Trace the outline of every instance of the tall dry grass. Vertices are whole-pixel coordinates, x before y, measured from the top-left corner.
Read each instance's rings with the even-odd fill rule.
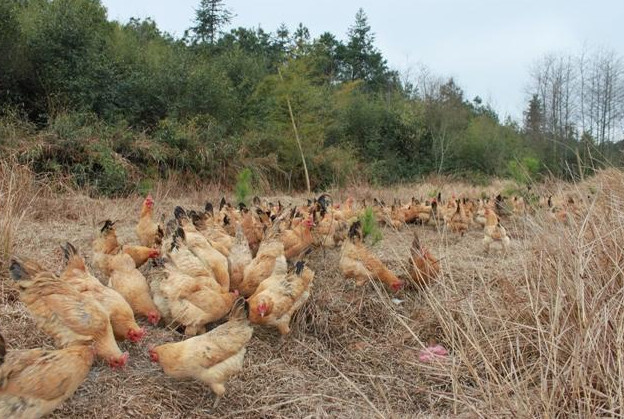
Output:
[[[624,177],[620,171],[605,171],[587,184],[577,185],[566,192],[577,194],[592,190],[595,194],[576,216],[571,216],[567,225],[555,222],[545,213],[527,221],[527,241],[513,251],[523,255],[515,269],[502,255],[495,273],[483,267],[474,270],[472,278],[462,277],[452,270],[448,278],[424,293],[425,307],[420,312],[419,323],[411,327],[414,334],[422,336],[425,326],[435,329],[437,337],[452,353],[446,361],[421,366],[431,391],[431,397],[445,401],[455,413],[471,413],[479,416],[548,417],[564,417],[623,416],[624,399]],[[476,253],[479,248],[476,242],[468,251]]]
[[[621,416],[624,403],[624,175],[612,169],[578,185],[542,185],[544,193],[592,195],[582,212],[567,225],[556,223],[542,211],[524,220],[505,221],[512,231],[512,248],[508,255],[483,255],[478,230],[462,238],[426,227],[407,227],[399,233],[386,228],[382,244],[374,248],[396,273],[405,272],[412,229],[417,228],[423,243],[443,257],[444,279],[423,291],[409,289],[398,297],[405,302],[397,305],[384,287],[372,283],[361,289],[342,279],[338,269],[340,250],[315,251],[308,261],[317,274],[311,299],[293,319],[293,333],[280,346],[274,332],[259,329],[248,350],[244,372],[229,384],[228,399],[215,413],[203,409],[213,401],[200,384],[170,381],[151,365],[142,347],[128,346],[134,363],[125,373],[110,372],[103,366],[82,386],[79,394],[57,411],[57,417],[78,417],[94,413],[110,417],[128,417],[126,408],[110,406],[109,399],[118,397],[144,414],[161,417],[204,417],[209,414],[233,417],[395,417],[464,415],[470,417],[566,417]],[[137,196],[115,200],[93,199],[81,193],[57,195],[50,192],[49,181],[38,180],[28,168],[6,159],[0,166],[0,277],[6,276],[6,262],[13,252],[30,251],[47,258],[58,245],[68,239],[89,250],[90,237],[101,217],[120,218],[120,235],[131,241],[141,199]],[[358,199],[380,196],[390,203],[394,198],[427,197],[441,190],[444,196],[494,194],[508,187],[504,182],[484,188],[438,182],[376,190],[365,186],[333,192],[337,202],[354,193]],[[174,178],[155,184],[152,191],[161,210],[170,215],[175,204],[200,208],[208,198],[215,204],[224,192],[215,185],[182,188],[183,181]],[[5,304],[0,314],[10,327],[13,347],[39,347],[44,338],[41,334],[19,332],[28,316],[19,305]],[[418,351],[434,340],[442,344],[451,352],[446,360],[429,364],[418,362]],[[150,344],[179,338],[166,329],[151,329]]]
[[[30,207],[42,190],[42,183],[38,182],[34,174],[30,168],[17,162],[15,159],[10,158],[8,159],[0,160],[0,269],[4,272],[6,268],[13,251],[15,232],[19,227],[27,212]]]

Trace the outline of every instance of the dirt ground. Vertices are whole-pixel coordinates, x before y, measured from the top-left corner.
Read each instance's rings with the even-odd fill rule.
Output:
[[[404,276],[413,231],[418,231],[422,243],[441,259],[444,274],[440,281],[425,292],[409,287],[395,296],[373,282],[360,288],[342,278],[338,267],[339,249],[314,250],[307,263],[316,273],[312,297],[293,321],[292,333],[282,342],[276,332],[257,328],[247,350],[244,371],[227,384],[227,392],[216,411],[212,408],[214,397],[208,388],[195,381],[178,381],[164,375],[159,366],[150,362],[147,345],[182,340],[182,336],[175,331],[147,326],[149,336],[138,344],[120,343],[121,349],[130,353],[129,364],[122,370],[112,370],[98,360],[76,394],[53,413],[56,418],[79,417],[117,418],[124,417],[175,418],[216,417],[272,418],[285,417],[388,417],[405,418],[460,414],[464,412],[449,402],[450,384],[442,378],[431,381],[431,369],[423,379],[423,371],[434,367],[418,362],[418,351],[428,342],[439,342],[438,322],[426,314],[425,293],[445,294],[444,287],[451,283],[467,296],[508,277],[509,272],[521,270],[521,260],[527,253],[526,222],[507,221],[512,241],[511,251],[504,257],[496,250],[485,256],[481,243],[483,232],[475,228],[462,237],[427,226],[405,226],[400,232],[383,227],[383,240],[374,246],[375,252],[400,276]],[[69,195],[40,200],[24,217],[16,233],[14,250],[17,255],[37,258],[57,272],[62,266],[61,244],[69,240],[90,260],[91,242],[97,230],[97,223],[107,218],[118,219],[118,235],[122,243],[137,242],[134,235],[141,199],[97,200],[80,195]],[[36,329],[12,287],[6,272],[1,272],[0,326],[10,349],[52,347],[52,341]],[[190,208],[202,208],[206,198],[199,194],[179,199],[156,194],[156,211],[171,214],[175,204]],[[389,197],[397,193],[409,200],[409,192],[396,189],[382,192]],[[294,200],[281,196],[284,203]],[[337,195],[347,196],[348,190]]]

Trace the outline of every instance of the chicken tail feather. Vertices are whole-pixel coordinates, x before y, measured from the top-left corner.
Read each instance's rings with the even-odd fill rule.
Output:
[[[247,319],[249,314],[249,304],[245,298],[239,297],[234,303],[230,312],[229,319],[234,320],[240,320]]]
[[[20,261],[16,259],[11,259],[9,270],[11,276],[13,280],[17,281],[30,279],[34,275],[44,270],[43,268],[35,262],[30,260]]]
[[[4,362],[4,361],[6,354],[6,344],[4,339],[2,335],[0,333],[0,364],[1,366]]]

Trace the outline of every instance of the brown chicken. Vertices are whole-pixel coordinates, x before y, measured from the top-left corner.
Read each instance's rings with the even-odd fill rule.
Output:
[[[160,364],[165,374],[178,379],[193,378],[209,386],[216,396],[215,408],[226,391],[225,383],[234,375],[242,370],[246,347],[253,334],[253,330],[247,319],[247,309],[245,301],[241,298],[235,304],[227,322],[204,334],[179,342],[166,344],[148,349],[151,360]]]
[[[261,282],[273,274],[285,274],[287,270],[287,262],[284,253],[284,245],[280,240],[273,238],[267,238],[260,245],[257,255],[252,261],[244,270],[243,280],[240,285],[239,290],[242,296],[249,297],[254,293]]]
[[[179,227],[174,231],[167,255],[168,258],[178,271],[197,279],[204,285],[206,285],[216,291],[221,291],[221,286],[216,280],[212,270],[201,261],[188,247],[184,239],[185,235],[184,230]]]
[[[206,203],[207,211],[198,213],[192,210],[189,214],[195,227],[209,242],[214,248],[227,257],[229,254],[230,249],[234,243],[234,238],[228,234],[226,230],[221,225],[216,224],[210,203]]]
[[[328,211],[321,211],[321,219],[317,222],[313,232],[314,240],[314,244],[326,248],[334,248],[342,243],[346,238],[348,230],[348,223],[341,212],[330,208]]]
[[[410,268],[409,271],[410,276],[415,283],[420,286],[427,286],[440,275],[440,271],[441,271],[439,262],[425,247],[421,246],[417,233],[415,231],[411,249],[411,255],[409,263]]]
[[[133,260],[136,268],[138,268],[145,264],[149,259],[160,257],[160,250],[144,246],[124,245],[122,247],[122,252],[130,256]]]
[[[396,292],[404,286],[403,282],[394,274],[367,248],[363,242],[362,226],[360,221],[356,221],[351,226],[348,234],[348,238],[343,245],[339,264],[342,274],[347,278],[351,278],[355,279],[357,285],[362,285],[367,281],[371,279],[378,279]]]
[[[248,241],[252,254],[255,257],[258,251],[263,238],[265,227],[256,214],[251,211],[243,205],[241,205],[241,223],[245,235]]]
[[[188,336],[194,336],[206,332],[206,325],[221,320],[230,310],[234,301],[238,298],[238,292],[221,292],[201,284],[195,279],[174,270],[169,273],[167,280],[162,281],[160,287],[162,293],[167,299],[172,323],[184,326],[184,333]]]
[[[274,274],[260,283],[256,291],[248,300],[250,309],[249,319],[251,323],[276,327],[283,336],[290,332],[290,321],[294,313],[306,302],[310,295],[310,290],[314,276],[314,272],[305,266],[304,261],[298,261],[294,271],[286,275],[282,274]]]
[[[150,323],[156,325],[160,319],[160,314],[151,297],[149,286],[145,277],[136,267],[131,257],[123,252],[110,258],[108,267],[110,274],[108,286],[112,288],[120,294],[128,303],[132,309],[135,315],[146,317]]]
[[[159,257],[160,253],[158,249],[144,246],[137,246],[127,245],[121,246],[116,235],[115,223],[110,220],[106,220],[104,225],[100,231],[99,235],[93,242],[93,261],[95,265],[106,277],[110,277],[110,260],[112,256],[121,252],[129,255],[135,263],[135,267],[139,267],[146,263],[148,259]]]
[[[164,262],[163,274],[158,280],[158,284],[154,280],[150,285],[154,294],[154,299],[160,309],[166,316],[165,321],[170,325],[180,325],[184,327],[186,336],[193,336],[206,332],[205,325],[221,319],[229,312],[234,302],[238,296],[238,292],[224,292],[219,288],[215,288],[212,283],[207,283],[200,277],[192,277],[181,272],[171,263]],[[162,304],[167,305],[161,309]]]
[[[174,210],[175,217],[184,232],[181,238],[186,244],[193,254],[195,254],[205,265],[211,269],[217,282],[220,284],[223,292],[229,291],[230,287],[230,283],[228,263],[227,257],[215,249],[208,241],[204,235],[197,231],[197,230],[184,209],[178,206]]]
[[[236,229],[236,234],[235,241],[231,249],[228,257],[230,280],[230,290],[237,290],[244,278],[244,270],[251,262],[253,258],[246,238],[242,230],[242,226],[238,225]]]
[[[503,248],[503,251],[506,252],[510,243],[510,239],[507,234],[506,229],[500,224],[498,216],[490,208],[486,207],[485,212],[486,223],[484,229],[484,237],[483,241],[485,252],[489,252],[491,244],[495,242],[500,242]]]
[[[141,209],[140,218],[135,230],[140,243],[142,246],[151,247],[160,247],[164,235],[164,231],[162,226],[153,220],[153,211],[154,201],[150,193],[148,194],[143,203]]]
[[[447,224],[451,231],[455,233],[459,233],[462,237],[468,229],[470,222],[470,220],[466,214],[463,203],[458,199],[456,201],[456,205],[454,213],[447,220]]]
[[[42,331],[55,339],[56,345],[61,348],[81,343],[95,341],[95,347],[97,354],[108,362],[111,367],[123,367],[128,359],[128,353],[122,353],[116,343],[108,315],[99,303],[89,296],[79,293],[75,288],[52,273],[45,270],[34,261],[26,260],[22,262],[12,258],[10,266],[11,277],[16,281],[20,294],[20,298],[34,318],[36,324]]]
[[[311,231],[311,229],[314,223],[311,215],[310,217],[295,227],[287,230],[281,233],[280,238],[284,246],[284,254],[288,262],[298,258],[301,254],[310,249],[314,241]]]
[[[51,350],[35,349],[12,351],[6,356],[5,339],[0,334],[0,418],[39,418],[50,413],[66,400],[71,397],[88,375],[94,359],[94,352],[88,341],[81,345],[77,345],[58,350]]]
[[[118,292],[111,288],[101,284],[99,280],[91,275],[87,270],[84,259],[80,256],[75,248],[71,243],[67,243],[65,246],[61,246],[63,250],[67,264],[60,278],[71,285],[80,292],[93,298],[100,303],[108,314],[116,340],[122,340],[127,339],[133,342],[138,342],[145,334],[145,330],[139,327],[136,323],[132,309],[126,301]]]

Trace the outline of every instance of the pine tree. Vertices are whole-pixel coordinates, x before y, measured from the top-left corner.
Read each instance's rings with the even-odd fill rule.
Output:
[[[544,117],[542,105],[538,95],[534,94],[529,102],[528,108],[524,113],[524,132],[531,141],[536,142],[544,138]]]
[[[201,0],[198,10],[197,8],[194,23],[197,25],[190,29],[194,34],[193,42],[198,43],[208,43],[212,45],[215,43],[217,36],[222,28],[231,22],[233,15],[231,11],[225,7],[224,0]]]
[[[380,52],[375,48],[374,43],[375,38],[368,23],[368,18],[361,7],[356,14],[355,19],[355,24],[349,28],[348,35],[348,42],[343,52],[345,65],[345,73],[342,78],[348,81],[360,79],[375,84],[385,81],[384,79],[387,72],[386,61]]]

